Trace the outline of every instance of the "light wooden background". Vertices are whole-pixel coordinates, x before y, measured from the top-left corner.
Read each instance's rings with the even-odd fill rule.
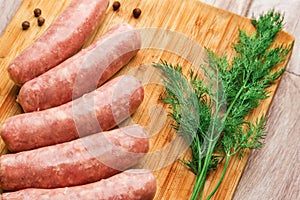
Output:
[[[295,36],[296,40],[292,56],[287,69],[283,77],[268,114],[269,118],[267,127],[268,133],[265,147],[258,151],[253,151],[238,187],[234,196],[234,200],[293,200],[300,199],[300,157],[299,153],[300,119],[300,105],[299,101],[300,97],[300,47],[298,39],[300,32],[300,26],[297,25],[300,21],[300,0],[201,0],[201,1],[232,12],[248,17],[256,16],[273,8],[285,14],[285,30]],[[23,0],[0,0],[0,35],[7,25],[22,1]]]

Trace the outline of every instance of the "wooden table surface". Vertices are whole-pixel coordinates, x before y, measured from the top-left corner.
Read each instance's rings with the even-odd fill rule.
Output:
[[[285,14],[285,25],[284,30],[295,36],[295,44],[292,56],[268,113],[268,122],[267,129],[268,133],[265,146],[260,150],[253,151],[234,196],[234,200],[293,200],[300,199],[300,168],[299,141],[298,137],[300,132],[300,105],[299,101],[300,97],[300,44],[298,40],[300,32],[300,26],[297,26],[300,21],[300,0],[209,0],[201,0],[201,1],[220,8],[248,17],[256,16],[273,8],[277,11]],[[0,36],[23,0],[0,0]]]

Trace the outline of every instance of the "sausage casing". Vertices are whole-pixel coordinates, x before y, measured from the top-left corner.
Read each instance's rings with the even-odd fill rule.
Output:
[[[58,64],[76,53],[81,48],[85,41],[89,38],[93,31],[98,25],[102,21],[109,2],[108,0],[73,0],[69,6],[64,11],[36,41],[17,56],[9,66],[8,71],[12,79],[16,84],[21,85],[54,67]]]
[[[97,181],[104,178],[107,178],[138,163],[139,161],[149,149],[149,141],[143,128],[138,125],[134,125],[114,130],[95,134],[65,143],[50,146],[22,152],[14,154],[8,154],[0,156],[0,187],[6,190],[15,190],[27,188],[53,188],[80,185]]]
[[[84,94],[94,90],[110,78],[134,57],[141,47],[141,38],[138,31],[128,24],[124,23],[115,26],[94,43],[52,69],[37,77],[25,83],[20,90],[18,97],[18,101],[25,112],[41,110],[61,105],[77,98]]]
[[[134,77],[127,75],[122,75],[108,82],[96,90],[85,95],[73,101],[67,103],[60,106],[37,112],[25,113],[13,116],[5,120],[0,128],[1,136],[10,151],[17,152],[60,143],[70,141],[77,138],[102,131],[108,130],[112,128],[135,112],[143,100],[144,94],[144,89],[140,82]]]

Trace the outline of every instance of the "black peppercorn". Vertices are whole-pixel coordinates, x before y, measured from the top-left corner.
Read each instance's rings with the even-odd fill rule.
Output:
[[[120,2],[119,1],[115,1],[112,6],[114,11],[117,11],[118,10],[120,6]]]
[[[41,9],[37,8],[35,9],[34,10],[34,15],[35,17],[39,17],[42,13]]]
[[[24,21],[22,24],[22,29],[25,30],[26,30],[30,27],[30,23],[28,21]]]
[[[133,14],[134,18],[138,18],[141,14],[141,9],[140,8],[136,8],[133,10]]]
[[[43,17],[38,17],[38,21],[37,19],[38,23],[38,26],[42,26],[44,24],[45,20]]]

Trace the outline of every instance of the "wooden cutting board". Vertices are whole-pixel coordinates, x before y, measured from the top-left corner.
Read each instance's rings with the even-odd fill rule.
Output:
[[[139,69],[138,72],[144,80],[153,81],[157,76],[156,72],[140,66],[148,66],[153,62],[159,62],[160,58],[172,63],[179,63],[184,66],[184,72],[193,67],[196,62],[192,63],[185,59],[187,57],[196,59],[204,54],[200,51],[196,51],[189,44],[171,37],[165,43],[165,36],[161,34],[161,30],[168,30],[188,38],[201,47],[207,47],[219,55],[227,54],[231,58],[233,54],[232,43],[237,41],[238,32],[239,28],[250,32],[254,30],[249,19],[210,6],[193,0],[159,0],[155,1],[149,0],[138,1],[134,0],[120,0],[121,4],[120,10],[116,12],[112,11],[111,1],[104,21],[85,45],[85,47],[114,25],[125,22],[143,30],[151,30],[153,34],[145,35],[143,39],[144,47],[133,60],[116,75],[124,74],[133,69]],[[8,117],[21,113],[21,108],[15,101],[19,88],[10,80],[6,69],[8,65],[23,49],[29,45],[44,32],[51,23],[72,0],[51,1],[47,0],[36,1],[30,0],[24,0],[21,6],[4,33],[0,40],[0,124]],[[157,84],[145,84],[145,100],[132,118],[133,122],[143,125],[151,134],[150,140],[151,144],[150,152],[159,151],[177,136],[170,125],[171,121],[166,115],[166,108],[159,100],[159,96],[165,89]],[[188,199],[191,193],[195,177],[180,161],[176,161],[171,164],[160,169],[154,170],[158,186],[155,199]],[[233,158],[225,178],[214,198],[218,200],[231,199],[242,174],[250,153],[248,151],[243,159]],[[254,119],[262,114],[266,114],[279,82],[270,87],[270,98],[262,102],[261,106],[253,111],[249,117]],[[221,173],[221,165],[218,170],[209,176],[206,183],[206,193],[213,188]],[[46,22],[43,27],[38,27],[32,13],[35,7],[41,8]],[[282,31],[275,40],[277,44],[291,45],[295,38]],[[183,49],[185,56],[176,55],[172,52],[163,50],[170,48]],[[137,7],[141,8],[142,14],[138,19],[132,18],[132,10]],[[25,20],[29,20],[32,25],[30,29],[22,32],[21,23]],[[0,144],[1,154],[6,153],[5,145],[1,139]],[[180,159],[188,159],[191,153],[187,149]],[[167,158],[161,156],[161,160],[156,160],[157,164]],[[156,34],[155,29],[143,29],[146,28],[160,28]],[[158,45],[164,48],[145,48],[154,47]],[[155,134],[150,132],[155,129]],[[285,67],[285,63],[279,67]]]

